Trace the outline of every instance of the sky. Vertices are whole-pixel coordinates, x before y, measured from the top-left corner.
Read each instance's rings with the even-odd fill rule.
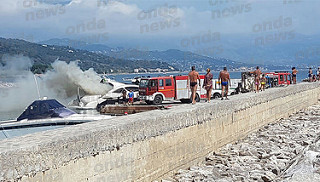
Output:
[[[320,25],[318,21],[320,17],[320,1],[316,0],[37,0],[0,0],[0,37],[9,38],[18,38],[33,42],[37,42],[55,38],[65,38],[85,41],[91,43],[105,44],[114,47],[137,48],[147,50],[164,50],[169,49],[196,50],[204,44],[214,45],[225,38],[233,37],[237,38],[241,37],[249,42],[257,43],[259,37],[278,32],[288,34],[286,39],[290,39],[290,31],[294,31],[295,35],[314,36],[319,35]],[[228,41],[235,41],[238,39],[231,39]]]

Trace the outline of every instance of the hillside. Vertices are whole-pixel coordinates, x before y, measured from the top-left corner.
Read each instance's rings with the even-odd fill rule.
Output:
[[[79,60],[79,65],[81,69],[85,69],[94,68],[98,73],[123,72],[133,72],[134,69],[143,68],[148,70],[157,68],[164,69],[172,71],[177,70],[166,62],[160,61],[135,60],[131,60],[115,58],[107,56],[102,54],[98,54],[85,50],[76,49],[69,47],[65,46],[61,46],[40,44],[31,43],[23,40],[13,39],[8,39],[0,38],[0,57],[3,57],[3,55],[15,55],[19,54],[22,55],[27,56],[33,60],[34,64],[33,71],[36,72],[41,72],[50,67],[51,63],[58,59],[62,61],[70,62],[71,61]]]
[[[206,68],[210,68],[213,70],[220,70],[223,66],[227,66],[230,68],[239,68],[244,66],[247,67],[255,66],[256,65],[247,64],[240,62],[236,62],[229,59],[214,57],[205,56],[197,54],[187,51],[183,51],[176,49],[170,49],[165,51],[161,51],[153,50],[155,51],[133,49],[115,48],[110,48],[109,46],[101,44],[91,44],[79,41],[72,40],[68,39],[50,39],[50,40],[38,42],[42,44],[55,45],[74,46],[74,48],[81,49],[101,54],[119,59],[140,60],[158,61],[165,62],[181,70],[185,71],[190,69],[191,65],[196,65],[198,70],[205,70]]]
[[[187,52],[174,49],[163,51],[156,51],[118,48],[111,48],[106,45],[81,43],[83,49],[113,57],[131,59],[160,60],[176,66],[183,69],[188,69],[193,62],[201,67],[220,67],[225,64],[229,67],[237,67],[242,66],[249,67],[257,65],[271,69],[289,69],[293,66],[300,68],[319,67],[320,49],[319,35],[302,35],[292,31],[289,38],[285,31],[278,32],[268,32],[256,34],[231,34],[227,36],[222,36],[221,40],[215,45],[220,45],[221,49],[220,53],[216,56],[208,50],[208,56],[193,54],[199,50],[205,50],[209,46],[206,44],[202,44],[195,46],[190,46]],[[278,39],[261,45],[260,44],[256,45],[254,41],[262,37],[266,38],[272,36]],[[54,44],[63,42],[63,39],[56,39]],[[73,42],[72,40],[64,39],[65,42]]]

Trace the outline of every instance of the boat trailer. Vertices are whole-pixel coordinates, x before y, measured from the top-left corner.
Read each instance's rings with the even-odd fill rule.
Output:
[[[100,111],[101,114],[121,115],[133,114],[147,111],[154,110],[159,110],[168,109],[172,106],[156,105],[131,105],[127,106],[123,105],[105,105]]]

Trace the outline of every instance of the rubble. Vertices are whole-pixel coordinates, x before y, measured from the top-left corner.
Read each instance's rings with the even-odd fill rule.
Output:
[[[267,125],[243,139],[231,144],[229,144],[208,155],[202,163],[197,166],[193,166],[186,170],[179,170],[175,175],[171,177],[172,181],[247,181],[259,181],[263,182],[274,181],[304,181],[320,179],[320,113],[320,104],[311,106],[292,115],[287,119],[282,119],[277,122],[273,123]],[[307,166],[311,169],[309,173],[305,172],[305,179],[303,176],[303,169]],[[300,170],[301,174],[296,172]]]

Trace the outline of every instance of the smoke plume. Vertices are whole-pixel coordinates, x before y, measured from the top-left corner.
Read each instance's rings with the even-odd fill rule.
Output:
[[[36,80],[39,88],[40,97],[47,97],[50,99],[56,99],[65,104],[72,100],[76,96],[78,88],[79,87],[90,95],[103,95],[112,88],[108,85],[100,83],[101,77],[92,69],[82,71],[76,61],[68,63],[57,60],[52,65],[53,69],[42,75],[35,75],[29,70],[33,63],[30,58],[20,55],[15,56],[3,56],[2,62],[6,65],[2,66],[0,63],[0,81],[4,81],[8,80],[16,85],[15,87],[6,89],[0,89],[0,113],[10,112],[14,110],[19,110],[20,113],[30,104],[35,100],[39,98],[35,80]]]

